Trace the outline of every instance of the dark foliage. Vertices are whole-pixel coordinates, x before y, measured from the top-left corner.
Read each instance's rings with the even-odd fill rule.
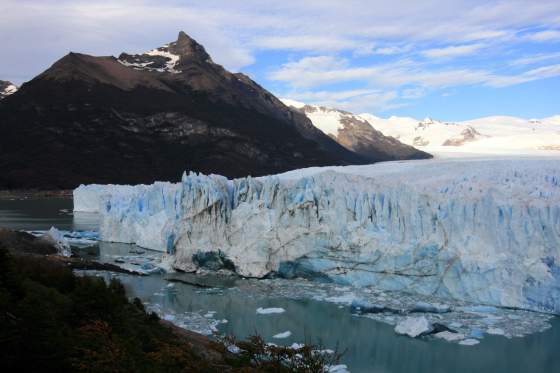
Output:
[[[170,327],[160,320],[156,314],[147,314],[142,303],[138,298],[129,303],[123,285],[117,280],[106,283],[100,278],[75,276],[69,268],[63,264],[32,255],[11,256],[0,240],[0,372],[47,372],[53,371],[106,372],[324,372],[327,364],[338,360],[340,355],[326,357],[322,354],[314,353],[312,347],[307,346],[297,351],[285,348],[267,346],[261,338],[254,337],[247,341],[237,343],[242,350],[240,354],[229,353],[223,343],[214,342],[196,334]]]

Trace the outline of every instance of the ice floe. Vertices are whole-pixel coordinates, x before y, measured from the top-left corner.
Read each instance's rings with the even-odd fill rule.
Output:
[[[286,332],[279,333],[272,336],[272,338],[277,339],[284,339],[290,337],[292,335],[291,331],[284,331]]]
[[[286,311],[282,308],[273,307],[271,308],[263,308],[259,307],[256,311],[257,314],[265,315],[272,314],[278,314],[283,313]]]
[[[423,315],[418,317],[408,317],[396,324],[395,331],[397,334],[406,335],[413,338],[428,334],[433,330],[433,326]]]

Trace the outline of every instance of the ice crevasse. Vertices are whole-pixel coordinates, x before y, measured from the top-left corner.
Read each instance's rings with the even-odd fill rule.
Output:
[[[74,191],[75,209],[89,208],[101,214],[100,238],[106,241],[127,242],[169,253],[177,270],[194,271],[212,261],[213,269],[222,264],[231,266],[242,276],[261,277],[274,272],[286,277],[305,277],[359,286],[373,285],[383,290],[401,290],[499,306],[517,307],[560,314],[560,161],[555,159],[495,160],[469,160],[389,162],[365,166],[309,168],[271,176],[230,180],[219,175],[184,174],[180,183],[161,183],[133,186],[81,186]]]

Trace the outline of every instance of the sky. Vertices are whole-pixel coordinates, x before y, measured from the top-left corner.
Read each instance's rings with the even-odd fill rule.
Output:
[[[282,1],[278,0],[215,0],[193,1],[165,0],[110,1],[100,0],[0,0],[0,79],[20,84],[31,79],[70,51],[99,55],[118,55],[122,52],[137,53],[152,49],[175,40],[181,29],[205,46],[214,61],[235,72],[241,71],[278,96],[313,104],[335,107],[357,113],[367,112],[384,117],[395,115],[419,118],[430,117],[445,121],[465,120],[492,115],[509,115],[527,118],[540,118],[560,114],[560,0],[416,0],[319,0]]]

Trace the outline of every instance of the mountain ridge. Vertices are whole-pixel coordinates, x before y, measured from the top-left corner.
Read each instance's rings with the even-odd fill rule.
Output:
[[[386,136],[375,128],[365,119],[359,116],[346,111],[322,106],[304,104],[293,100],[285,99],[281,99],[285,104],[291,106],[305,114],[312,122],[316,127],[346,148],[357,153],[371,161],[381,158],[393,160],[412,159],[423,159],[432,158],[429,153],[419,150],[410,145],[404,144],[390,136]]]
[[[269,92],[243,74],[232,74],[210,59],[203,47],[184,33],[180,33],[176,41],[156,49],[164,55],[151,54],[131,55],[140,66],[127,66],[113,56],[98,57],[72,52],[58,60],[48,69],[21,87],[19,91],[0,102],[0,131],[3,135],[0,141],[0,188],[72,188],[82,183],[148,183],[157,180],[176,180],[184,170],[222,174],[229,177],[270,174],[302,167],[328,165],[365,164],[367,160],[343,147],[314,127],[305,115],[287,107]],[[155,61],[161,66],[153,70],[147,65]],[[177,59],[166,54],[182,53]]]
[[[313,123],[325,133],[336,139],[339,132],[344,126],[341,120],[341,116],[349,116],[358,121],[365,121],[384,136],[391,137],[404,144],[412,146],[421,151],[441,157],[456,156],[471,156],[495,154],[500,155],[557,155],[560,148],[560,114],[540,119],[528,119],[504,115],[497,115],[456,122],[441,121],[428,116],[422,120],[409,117],[392,116],[384,118],[367,113],[355,114],[329,107],[314,105],[310,105],[294,100],[283,98],[284,102],[302,111],[306,111]],[[323,113],[323,117],[317,115],[317,111]]]

